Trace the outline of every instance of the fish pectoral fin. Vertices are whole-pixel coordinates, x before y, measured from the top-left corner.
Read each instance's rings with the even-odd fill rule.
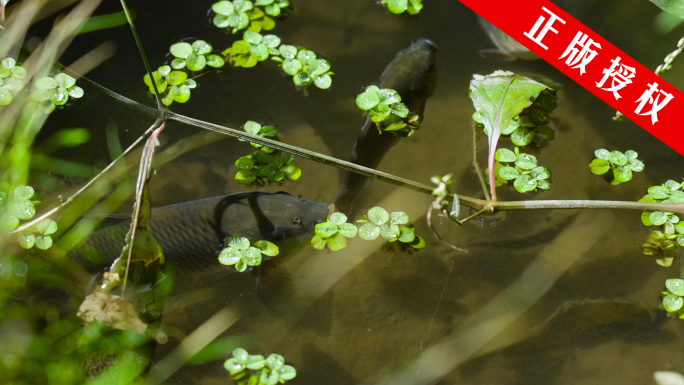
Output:
[[[289,272],[283,268],[267,267],[261,265],[256,269],[256,286],[260,301],[267,312],[273,317],[278,318],[285,313],[296,294],[293,280]]]
[[[496,49],[482,49],[478,51],[481,57],[486,58],[493,59],[501,61],[512,61],[516,60],[516,57],[508,54],[500,50]]]

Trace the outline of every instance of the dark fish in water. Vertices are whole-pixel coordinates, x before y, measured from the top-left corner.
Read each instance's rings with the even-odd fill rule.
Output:
[[[516,59],[531,60],[539,59],[539,57],[524,46],[489,22],[482,17],[478,17],[480,25],[498,49],[482,49],[479,52],[482,57],[491,58],[503,61],[512,61]]]
[[[434,94],[437,81],[436,58],[437,47],[433,42],[427,39],[420,39],[407,48],[399,52],[396,57],[385,69],[380,79],[379,87],[393,89],[397,91],[401,97],[401,101],[405,104],[411,113],[420,115],[422,120],[426,100]],[[351,162],[375,169],[387,152],[397,143],[400,138],[390,133],[380,133],[368,115],[352,153]],[[347,172],[335,202],[340,211],[350,213],[353,202],[366,181],[367,177]]]
[[[275,243],[280,249],[280,255],[284,255],[308,243],[314,234],[314,225],[327,219],[327,204],[318,203],[284,193],[243,192],[208,198],[151,209],[151,217],[147,225],[150,232],[162,248],[167,261],[173,261],[183,270],[200,269],[218,264],[217,256],[224,244],[225,239],[232,236],[243,236],[252,240],[265,240]],[[130,225],[130,215],[124,215],[118,223],[96,230],[84,244],[72,251],[72,257],[88,268],[109,266],[120,255],[125,244],[125,237]]]

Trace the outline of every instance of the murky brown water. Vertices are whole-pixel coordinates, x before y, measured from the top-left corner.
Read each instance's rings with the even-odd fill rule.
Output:
[[[251,277],[221,276],[184,277],[163,321],[188,333],[228,304],[240,317],[224,335],[249,336],[250,349],[262,353],[279,352],[298,370],[298,384],[414,383],[465,384],[586,384],[651,383],[654,370],[684,371],[682,320],[666,319],[658,307],[664,279],[678,275],[677,267],[663,268],[639,252],[638,241],[648,235],[636,212],[592,212],[568,211],[512,212],[495,227],[441,223],[436,227],[446,240],[471,251],[467,254],[455,252],[431,238],[423,217],[431,197],[373,181],[357,205],[406,211],[428,243],[424,251],[408,254],[355,238],[341,253],[319,252],[307,246],[282,267],[291,274],[297,293],[281,302],[282,319],[273,319],[259,304]],[[437,93],[428,101],[421,131],[393,148],[378,169],[425,183],[432,174],[454,173],[454,192],[478,197],[479,185],[471,167],[471,115],[474,110],[466,92],[471,76],[499,69],[542,75],[565,84],[553,115],[557,138],[546,145],[528,150],[554,172],[551,191],[524,197],[508,188],[500,188],[500,199],[595,199],[638,200],[649,186],[682,177],[683,158],[634,124],[612,122],[613,110],[543,61],[498,62],[478,56],[478,49],[494,47],[479,28],[474,14],[455,0],[428,0],[419,18],[396,17],[369,0],[297,0],[297,11],[273,30],[285,42],[305,46],[329,60],[335,73],[331,90],[304,95],[270,62],[251,69],[231,68],[201,79],[188,104],[171,106],[174,111],[236,128],[250,119],[277,126],[284,142],[347,160],[364,118],[353,102],[356,95],[377,79],[397,52],[422,36],[439,44]],[[160,167],[150,185],[155,206],[245,190],[233,180],[236,159],[252,152],[253,147],[228,137],[181,156]],[[657,36],[651,25],[658,9],[646,0],[571,1],[556,3],[645,65],[654,69],[675,46],[684,26],[665,36]],[[235,40],[209,24],[206,15],[212,1],[130,1],[138,13],[137,24],[153,67],[161,65],[169,45],[185,37],[203,38],[221,51]],[[130,143],[148,127],[151,120],[92,92],[68,111],[55,113],[44,130],[80,126],[90,128],[95,136],[88,154],[65,151],[60,155],[99,165],[109,162],[104,127],[111,122],[118,124],[123,144]],[[153,105],[142,83],[144,70],[127,28],[80,36],[67,52],[67,57],[78,57],[106,39],[114,39],[120,50],[91,74],[92,79],[130,98]],[[647,168],[630,182],[614,188],[587,171],[594,149],[603,148],[638,151]],[[320,202],[331,202],[337,194],[339,171],[314,162],[298,160],[304,174],[300,180],[262,189],[273,192],[283,190]],[[227,375],[220,362],[181,369],[169,383],[225,383]],[[167,147],[200,131],[173,123],[164,132],[162,141]],[[558,309],[595,309],[590,301],[614,301],[603,305],[616,308],[607,315],[594,311],[558,315],[540,327]],[[677,65],[665,78],[679,88],[684,87],[683,66]],[[182,296],[202,289],[201,302],[182,305]],[[118,11],[118,1],[103,4],[101,13]],[[158,348],[158,358],[171,350],[172,344]],[[401,370],[414,363],[419,370]]]

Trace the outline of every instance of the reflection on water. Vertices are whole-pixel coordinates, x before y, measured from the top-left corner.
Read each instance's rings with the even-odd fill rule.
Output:
[[[512,212],[494,225],[439,223],[436,227],[446,240],[471,251],[465,255],[437,243],[421,218],[431,201],[430,197],[373,181],[354,204],[364,208],[379,204],[390,211],[406,211],[428,242],[424,250],[410,254],[357,239],[340,253],[318,252],[308,246],[282,266],[291,276],[296,293],[278,300],[280,319],[273,319],[260,305],[252,277],[216,273],[184,276],[179,271],[179,285],[163,320],[187,334],[228,304],[242,316],[224,335],[248,336],[250,351],[282,353],[300,373],[294,383],[310,384],[399,383],[481,384],[580,383],[648,383],[655,370],[683,370],[681,321],[665,319],[658,307],[663,280],[676,274],[675,268],[663,269],[639,253],[637,240],[647,235],[636,212],[579,213],[575,211]],[[331,61],[335,74],[331,91],[303,94],[269,62],[251,69],[231,68],[202,79],[187,105],[172,105],[175,111],[236,128],[250,119],[277,126],[282,141],[347,160],[365,118],[354,104],[354,97],[378,77],[397,52],[419,38],[429,38],[439,46],[437,91],[427,104],[421,130],[392,149],[378,169],[425,183],[432,174],[454,173],[454,191],[478,197],[479,184],[471,166],[470,116],[474,110],[466,92],[471,76],[500,69],[546,76],[565,85],[553,114],[556,139],[530,152],[553,171],[553,187],[549,192],[529,195],[526,199],[639,199],[648,186],[681,177],[682,157],[632,123],[614,123],[612,110],[543,61],[500,62],[478,56],[478,50],[493,47],[473,13],[456,1],[428,1],[419,18],[396,17],[369,0],[297,0],[297,11],[272,30],[286,42],[305,46]],[[233,180],[236,159],[252,152],[250,145],[228,138],[212,142],[171,160],[158,170],[150,185],[155,207],[245,190]],[[659,38],[650,25],[658,10],[647,1],[593,1],[556,2],[648,67],[655,67],[676,42],[681,29]],[[206,22],[211,1],[129,2],[138,12],[137,24],[153,66],[161,65],[169,45],[188,36],[203,38],[218,48],[228,47],[234,39]],[[82,126],[94,130],[93,162],[108,162],[104,126],[117,122],[123,143],[129,143],[148,127],[149,121],[91,91],[72,114],[55,113],[45,130]],[[116,55],[92,73],[93,80],[134,99],[153,104],[142,83],[144,71],[126,27],[79,37],[66,54],[75,58],[105,39],[114,39],[120,48]],[[596,148],[636,149],[647,168],[629,183],[614,187],[589,173],[586,166]],[[282,190],[319,202],[333,202],[339,187],[339,171],[314,162],[298,160],[304,174],[299,181],[262,188],[270,193]],[[181,369],[169,379],[173,383],[225,383],[226,373],[220,361]],[[200,132],[196,129],[169,123],[162,139],[168,147]],[[682,89],[682,66],[676,67],[666,79]],[[500,187],[501,200],[522,199],[518,193]],[[158,346],[156,360],[168,353],[176,344]],[[104,3],[102,13],[116,11],[118,2]],[[479,138],[480,156],[484,156],[486,139]]]

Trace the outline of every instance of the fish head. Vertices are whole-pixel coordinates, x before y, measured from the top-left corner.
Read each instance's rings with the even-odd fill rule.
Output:
[[[401,96],[403,101],[411,110],[411,104],[415,102],[423,102],[435,93],[437,82],[437,74],[436,61],[437,45],[429,39],[419,39],[407,48],[399,52],[395,58],[385,70],[381,76],[380,87],[395,89]]]
[[[324,222],[327,217],[327,204],[307,200],[299,196],[293,196],[283,192],[273,194],[263,193],[252,193],[234,204],[229,205],[223,212],[221,220],[221,231],[228,236],[243,236],[253,240],[264,240],[272,242],[279,247],[281,256],[300,248],[309,243],[314,234],[314,226],[318,223]]]

